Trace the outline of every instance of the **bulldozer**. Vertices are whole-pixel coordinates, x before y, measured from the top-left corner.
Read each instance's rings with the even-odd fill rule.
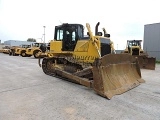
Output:
[[[149,57],[149,55],[143,50],[141,46],[142,40],[127,40],[127,43],[126,48],[122,53],[130,54],[131,55],[138,58],[139,63],[140,67],[141,68],[146,69],[155,70],[156,60],[157,59],[153,57]]]
[[[90,88],[94,90],[97,94],[106,98],[111,99],[115,95],[121,94],[136,87],[140,84],[146,82],[142,79],[139,64],[137,59],[131,55],[127,54],[116,54],[113,43],[110,38],[110,33],[109,35],[103,27],[103,32],[99,32],[98,29],[100,22],[98,22],[95,27],[95,36],[92,32],[89,23],[86,23],[86,27],[88,31],[86,37],[84,34],[84,26],[81,24],[74,24],[64,23],[61,25],[55,26],[54,40],[50,40],[50,46],[49,51],[45,58],[39,58],[38,62],[40,67],[42,67],[43,72],[47,75],[58,77],[65,79],[70,81]]]
[[[40,57],[39,56],[39,52],[41,52],[40,46],[41,47],[42,46],[46,46],[46,43],[41,43],[35,42],[37,43],[33,43],[32,47],[26,49],[25,55],[23,56],[31,57],[32,55],[36,58]]]
[[[26,57],[26,53],[25,53],[27,48],[30,48],[32,46],[30,45],[25,44],[21,45],[21,47],[15,49],[15,54],[20,55],[23,57]]]

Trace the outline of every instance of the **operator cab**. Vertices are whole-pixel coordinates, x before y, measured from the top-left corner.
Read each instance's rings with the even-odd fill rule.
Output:
[[[32,46],[35,47],[39,47],[46,44],[47,43],[32,43]]]
[[[32,45],[27,45],[26,48],[30,48],[31,46]]]
[[[136,48],[132,49],[134,47],[140,47],[141,49],[141,44],[142,40],[127,40],[128,48],[129,54],[131,52],[131,48],[132,50],[132,55],[139,55],[139,48]]]
[[[34,43],[33,46],[35,47],[39,47],[40,45],[40,43]]]
[[[54,39],[57,41],[62,41],[62,51],[74,51],[74,49],[78,40],[82,39],[84,36],[84,30],[83,25],[79,24],[71,24],[65,23],[63,24],[55,27],[55,32]]]
[[[32,46],[30,45],[22,45],[22,48],[30,48]]]
[[[140,46],[141,48],[141,44],[142,40],[128,40],[127,43],[128,41],[128,46],[129,48],[133,46]]]

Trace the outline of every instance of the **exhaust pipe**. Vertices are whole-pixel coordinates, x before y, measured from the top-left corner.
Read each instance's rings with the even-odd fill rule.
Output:
[[[105,36],[106,33],[107,35],[107,33],[105,29],[106,28],[102,28]]]
[[[98,27],[100,24],[100,22],[98,22],[95,27],[95,35],[98,35]]]

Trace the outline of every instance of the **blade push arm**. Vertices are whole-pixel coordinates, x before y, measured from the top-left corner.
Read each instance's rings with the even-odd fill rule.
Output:
[[[86,23],[86,26],[89,33],[90,41],[91,39],[93,43],[96,48],[97,51],[100,59],[101,55],[101,54],[97,44],[100,42],[93,36],[93,35],[92,31],[91,31],[89,23]]]

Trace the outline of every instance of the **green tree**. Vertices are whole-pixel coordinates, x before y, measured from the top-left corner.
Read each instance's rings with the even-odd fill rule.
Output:
[[[36,42],[36,39],[32,38],[28,38],[27,41],[30,42]]]

